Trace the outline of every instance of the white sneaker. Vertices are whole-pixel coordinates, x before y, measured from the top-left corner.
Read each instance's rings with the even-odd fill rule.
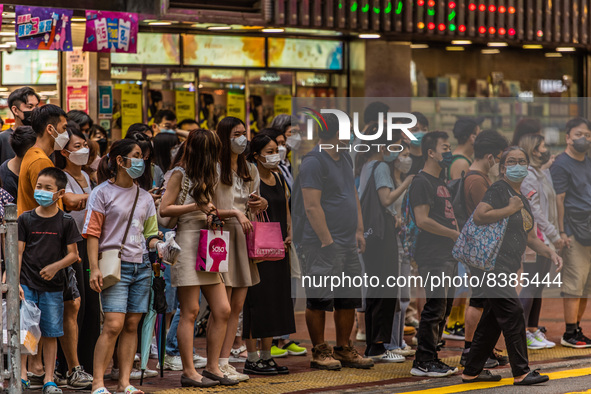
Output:
[[[222,366],[221,364],[219,367],[221,372],[229,378],[240,382],[249,380],[249,376],[245,374],[241,373],[239,373],[231,364],[227,364]]]
[[[395,349],[391,351],[402,356],[406,357],[415,355],[416,351],[409,346],[408,345],[403,348]]]
[[[157,343],[152,343],[150,349],[150,353],[149,358],[152,359],[158,359],[158,348],[156,344]]]
[[[203,368],[205,368],[207,363],[207,358],[199,356],[197,353],[194,353],[193,357],[194,365],[196,369]]]
[[[362,341],[360,342],[366,341],[366,334],[358,331],[356,335],[356,341]]]
[[[182,371],[183,367],[182,362],[180,356],[175,356],[165,355],[164,359],[163,368],[164,370],[177,371]]]
[[[140,380],[141,378],[141,370],[134,368],[133,368],[131,373],[130,376],[130,380]],[[119,369],[115,368],[114,367],[111,371],[110,378],[112,380],[117,381],[119,380],[119,376],[120,374]],[[153,370],[147,369],[144,372],[144,378],[150,378],[158,376],[158,372]]]
[[[246,347],[247,346],[243,345],[240,348],[236,349],[232,348],[229,360],[230,363],[243,363],[247,362],[245,357],[240,357],[240,354],[246,351]]]
[[[548,340],[545,334],[541,329],[537,329],[533,334],[536,339],[546,345],[546,348],[552,348],[556,346],[557,345],[553,342]]]
[[[405,357],[399,354],[398,354],[391,350],[385,350],[387,351],[383,354],[378,356],[370,357],[376,362],[396,363],[400,363],[405,361]]]
[[[526,331],[527,347],[528,349],[537,350],[546,348],[546,344],[542,341],[538,340],[534,334],[529,331]]]

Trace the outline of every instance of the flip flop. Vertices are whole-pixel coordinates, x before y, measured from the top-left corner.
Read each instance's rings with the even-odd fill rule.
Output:
[[[476,378],[472,379],[463,379],[461,380],[465,383],[484,382],[497,382],[501,380],[503,378],[499,375],[495,375],[490,372],[491,371],[485,370],[483,372],[479,374]]]
[[[92,394],[111,394],[106,387],[102,387],[93,391]]]
[[[143,391],[138,389],[131,385],[130,385],[125,388],[124,394],[129,394],[144,393]]]

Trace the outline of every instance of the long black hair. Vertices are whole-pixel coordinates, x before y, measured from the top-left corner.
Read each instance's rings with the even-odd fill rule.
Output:
[[[144,172],[136,181],[141,188],[148,191],[153,188],[152,164],[152,160],[154,151],[150,137],[143,132],[137,129],[133,131],[130,126],[125,138],[136,142],[140,146],[144,160],[145,168]]]
[[[171,153],[172,149],[180,143],[180,142],[176,134],[164,133],[160,133],[153,138],[153,162],[160,167],[163,172],[170,170],[172,158]]]

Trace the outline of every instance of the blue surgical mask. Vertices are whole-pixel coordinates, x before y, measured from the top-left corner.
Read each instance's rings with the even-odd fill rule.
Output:
[[[398,158],[400,152],[389,152],[389,154],[385,155],[383,158],[384,161],[387,162],[392,162]]]
[[[411,145],[416,147],[420,147],[421,145],[422,139],[426,133],[421,131],[413,134],[414,136],[417,140],[411,140]]]
[[[442,155],[442,160],[438,162],[441,168],[443,169],[447,168],[452,164],[453,160],[453,156],[452,152],[443,152]]]
[[[509,181],[517,183],[523,181],[526,177],[528,174],[528,167],[525,165],[521,165],[517,164],[515,165],[506,167],[506,171],[505,175]]]
[[[55,201],[53,198],[54,194],[58,192],[52,193],[53,192],[37,189],[34,192],[34,198],[39,205],[43,207],[48,207],[54,203]]]
[[[126,158],[131,161],[131,165],[128,169],[127,167],[126,170],[128,174],[132,179],[136,179],[140,177],[144,172],[145,168],[145,164],[143,159],[141,158]]]
[[[169,134],[173,134],[177,135],[176,134],[175,130],[171,129],[168,129],[160,128],[160,133]]]

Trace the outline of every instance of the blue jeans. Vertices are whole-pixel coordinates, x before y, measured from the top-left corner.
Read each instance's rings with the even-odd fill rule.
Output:
[[[117,283],[101,292],[101,298],[103,310],[106,313],[110,312],[127,313],[147,313],[149,306],[151,288],[152,272],[151,264],[146,254],[142,263],[121,262],[121,280]]]
[[[177,334],[178,326],[180,319],[180,308],[178,308],[178,299],[176,303],[177,308],[172,320],[170,326],[166,339],[166,355],[173,356],[179,356],[180,352],[178,347]],[[199,298],[201,301],[201,293]]]
[[[25,300],[32,302],[41,310],[40,321],[41,337],[54,338],[63,336],[63,314],[64,308],[63,295],[63,291],[53,292],[40,291],[30,288],[23,284],[22,284]]]

